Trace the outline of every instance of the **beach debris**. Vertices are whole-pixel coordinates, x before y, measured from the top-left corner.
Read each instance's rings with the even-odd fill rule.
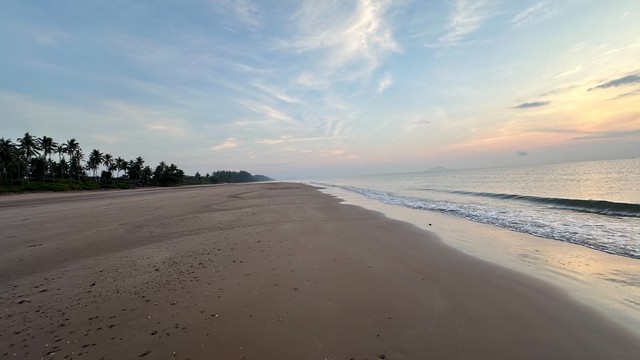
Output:
[[[139,355],[137,356],[141,358],[142,357],[144,357],[151,353],[151,351],[149,350],[147,350],[145,351]]]

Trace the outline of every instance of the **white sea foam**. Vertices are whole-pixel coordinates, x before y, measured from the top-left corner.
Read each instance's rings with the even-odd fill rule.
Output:
[[[521,169],[510,172],[503,169],[484,169],[475,173],[468,171],[461,176],[459,172],[447,172],[435,174],[423,173],[371,176],[360,178],[341,179],[321,183],[325,186],[334,186],[388,204],[420,210],[433,211],[540,237],[573,243],[610,253],[640,259],[640,219],[637,215],[638,199],[631,199],[631,203],[606,200],[572,199],[557,196],[549,190],[537,188],[545,184],[530,183],[530,191],[523,194],[507,195],[508,190],[523,190],[522,179],[527,177],[518,173]],[[498,180],[491,182],[492,189],[479,188],[474,179],[481,178],[486,185],[492,176]],[[559,183],[546,185],[567,188],[572,185],[554,180]],[[501,182],[505,189],[495,192],[495,182]],[[509,176],[518,178],[519,182],[511,187]],[[570,168],[575,174],[576,165]],[[626,194],[634,197],[635,193]]]

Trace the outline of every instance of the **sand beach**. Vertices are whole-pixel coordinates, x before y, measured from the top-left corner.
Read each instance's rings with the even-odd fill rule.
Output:
[[[640,350],[640,337],[599,310],[575,299],[569,292],[539,278],[472,256],[448,245],[434,233],[357,206],[347,204],[308,185],[289,183],[250,184],[51,194],[0,196],[0,359],[488,359],[636,359]]]

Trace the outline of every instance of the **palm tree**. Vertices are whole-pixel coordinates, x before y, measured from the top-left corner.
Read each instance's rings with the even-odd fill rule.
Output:
[[[113,170],[114,162],[113,157],[111,154],[105,153],[103,156],[103,162],[102,162],[107,170],[107,171],[111,173]]]
[[[16,145],[9,139],[0,138],[0,163],[2,166],[2,176],[0,179],[0,184],[4,179],[5,181],[8,173],[13,176],[12,168],[15,162],[16,158]]]
[[[130,160],[128,164],[128,172],[129,178],[133,180],[135,184],[139,181],[143,173],[143,169],[144,161],[142,157],[138,157],[134,160]]]
[[[92,151],[89,156],[89,160],[87,164],[87,168],[93,171],[93,176],[95,180],[97,176],[97,170],[99,166],[103,163],[103,154],[97,149],[92,150]]]
[[[70,178],[71,174],[70,169],[70,164],[67,162],[65,158],[62,158],[59,163],[58,166],[60,173],[61,177],[64,178],[64,174],[67,173],[68,173]]]
[[[64,173],[61,169],[65,168],[64,167],[62,163],[63,159],[63,155],[67,153],[67,145],[63,143],[62,143],[57,146],[56,151],[59,157],[59,160],[57,168],[58,169],[62,179],[63,177],[64,179]],[[68,167],[66,160],[64,165]]]
[[[59,144],[56,149],[56,153],[57,153],[59,157],[59,161],[61,161],[63,157],[63,155],[67,154],[67,145],[65,144]]]
[[[79,143],[73,137],[63,145],[67,153],[70,157],[70,164],[72,172],[77,172],[78,180],[80,180],[81,172],[80,162],[83,156]]]
[[[153,175],[153,170],[148,166],[144,166],[144,168],[142,168],[141,175],[143,182],[144,185],[148,184],[151,179]]]
[[[31,158],[35,155],[39,155],[39,150],[37,142],[35,137],[31,135],[27,132],[23,137],[18,139],[19,147],[21,155],[24,157],[25,163],[25,177],[28,177],[28,169]]]
[[[51,162],[51,154],[57,150],[58,144],[54,142],[52,138],[45,136],[41,138],[37,139],[38,144],[41,149],[43,153],[43,157],[47,158],[46,166],[45,169],[45,173],[49,171],[50,166]]]
[[[80,150],[82,149],[78,149],[71,158],[71,169],[77,176],[78,181],[81,181],[81,177],[85,175],[84,169],[81,164],[81,163],[84,158],[84,153]]]
[[[114,162],[116,166],[117,175],[116,178],[120,177],[119,176],[119,172],[122,171],[126,171],[127,169],[127,161],[120,157],[117,157],[114,161]]]

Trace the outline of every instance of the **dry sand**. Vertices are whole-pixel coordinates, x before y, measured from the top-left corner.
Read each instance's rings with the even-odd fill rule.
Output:
[[[636,359],[640,350],[640,339],[597,312],[571,299],[562,291],[539,280],[475,258],[447,246],[434,235],[407,224],[355,206],[339,204],[338,200],[305,185],[268,183],[237,186],[217,186],[64,194],[43,194],[0,197],[0,359],[78,358],[97,359],[498,359]]]

